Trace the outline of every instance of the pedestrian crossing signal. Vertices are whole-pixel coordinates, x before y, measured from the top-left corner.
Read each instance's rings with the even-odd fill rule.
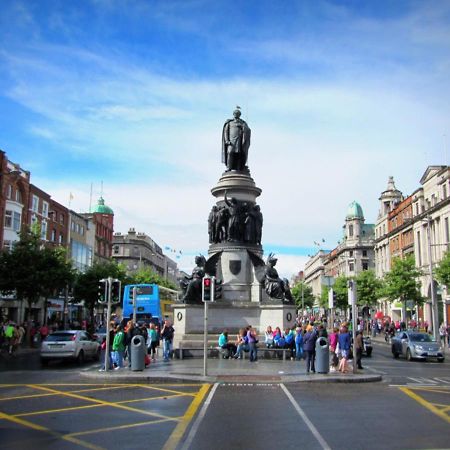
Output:
[[[206,276],[202,278],[202,301],[205,302],[209,302],[214,301],[214,278]]]

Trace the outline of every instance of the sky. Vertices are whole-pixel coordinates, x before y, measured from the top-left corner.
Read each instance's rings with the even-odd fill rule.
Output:
[[[386,189],[389,176],[394,176],[396,187],[408,196],[421,185],[419,180],[429,165],[450,163],[450,0],[393,1],[273,1],[261,0],[238,2],[199,0],[84,0],[75,2],[39,0],[2,0],[0,12],[0,147],[12,161],[31,172],[31,182],[52,195],[54,199],[76,211],[88,212],[92,193],[94,205],[101,194],[114,212],[115,231],[125,233],[132,227],[151,236],[186,272],[192,269],[195,256],[208,250],[207,219],[215,200],[210,191],[226,168],[221,162],[221,136],[223,124],[238,104],[252,132],[248,163],[255,184],[263,190],[258,200],[264,217],[263,244],[265,253],[276,252],[278,272],[287,278],[303,269],[304,263],[318,248],[333,249],[340,240],[348,206],[354,199],[363,207],[366,223],[376,223],[380,193]]]

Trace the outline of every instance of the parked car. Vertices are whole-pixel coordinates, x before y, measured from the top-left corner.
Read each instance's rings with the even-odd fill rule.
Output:
[[[398,358],[400,355],[405,356],[408,361],[415,359],[419,359],[423,360],[430,359],[436,359],[440,362],[443,362],[445,358],[442,346],[432,338],[429,334],[420,332],[410,331],[400,331],[391,341],[391,349],[394,358]]]
[[[60,359],[71,359],[75,360],[80,364],[87,358],[91,358],[98,361],[100,357],[100,345],[97,340],[84,330],[67,330],[65,331],[58,331],[48,335],[41,345],[40,355],[42,364],[45,365],[51,360]]]
[[[101,344],[104,338],[106,338],[106,332],[107,334],[106,327],[101,327],[97,329],[93,335],[94,338]]]

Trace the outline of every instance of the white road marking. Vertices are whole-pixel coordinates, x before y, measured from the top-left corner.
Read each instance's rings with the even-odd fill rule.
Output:
[[[321,446],[323,450],[331,450],[331,448],[322,436],[318,431],[310,420],[300,406],[296,401],[292,395],[285,386],[284,384],[280,384],[281,387],[294,407],[309,429]]]
[[[369,366],[365,365],[365,368],[370,371],[376,374],[387,375],[387,372],[376,369]]]
[[[447,381],[441,378],[434,378],[434,379],[439,381],[440,382],[444,383],[445,384],[450,384],[450,381]]]
[[[414,383],[406,383],[410,385],[413,384],[431,385],[435,385],[438,384],[437,382],[432,379],[428,378],[422,378],[408,377],[408,379],[413,380]]]
[[[202,421],[210,404],[216,390],[220,383],[215,383],[206,400],[203,405],[203,406],[194,423],[188,435],[186,440],[180,450],[188,450],[195,436]]]

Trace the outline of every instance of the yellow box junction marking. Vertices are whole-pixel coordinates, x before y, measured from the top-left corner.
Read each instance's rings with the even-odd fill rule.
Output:
[[[162,450],[174,450],[176,449],[188,426],[201,404],[209,389],[211,385],[209,384],[203,384],[201,388],[195,397],[182,419],[178,424],[165,444]]]
[[[450,416],[446,414],[450,407],[446,405],[445,408],[441,409],[442,404],[438,404],[432,403],[426,400],[422,397],[415,393],[412,388],[400,387],[400,390],[426,408],[438,416],[445,421],[450,424]],[[416,389],[418,390],[432,392],[443,393],[450,394],[450,391],[437,390],[430,388],[425,388]]]

